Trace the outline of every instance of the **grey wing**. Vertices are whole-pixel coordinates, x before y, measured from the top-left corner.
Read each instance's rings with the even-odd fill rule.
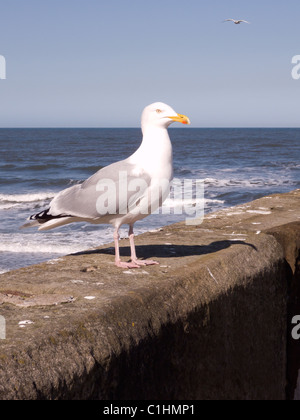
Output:
[[[151,178],[146,172],[125,160],[113,164],[101,169],[83,183],[67,189],[58,194],[51,203],[50,208],[50,214],[54,216],[65,215],[89,219],[95,219],[110,214],[127,214],[130,209],[136,205],[134,204],[146,195],[151,182]]]

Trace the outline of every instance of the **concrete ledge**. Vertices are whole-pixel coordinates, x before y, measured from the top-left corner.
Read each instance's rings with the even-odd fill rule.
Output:
[[[7,340],[0,340],[0,399],[122,399],[281,399],[292,398],[296,389],[300,350],[289,338],[289,318],[298,309],[300,229],[300,190],[289,193],[266,197],[248,204],[208,215],[203,224],[197,226],[173,225],[154,233],[148,233],[137,238],[139,256],[156,258],[161,265],[135,271],[120,270],[114,267],[111,247],[104,247],[0,275],[0,314],[6,318]],[[129,255],[128,243],[124,240],[123,255]]]

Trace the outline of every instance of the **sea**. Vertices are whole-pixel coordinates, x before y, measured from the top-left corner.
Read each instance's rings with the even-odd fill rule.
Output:
[[[56,259],[64,255],[78,252],[112,242],[113,228],[108,225],[93,225],[85,223],[77,223],[46,232],[38,232],[37,229],[20,230],[20,226],[25,223],[28,217],[45,209],[58,192],[73,185],[80,183],[105,166],[128,157],[137,149],[141,141],[141,130],[137,128],[115,128],[111,129],[97,128],[36,129],[0,129],[0,274],[11,270],[45,261]],[[191,189],[199,181],[204,187],[204,197],[200,198],[206,214],[218,210],[248,202],[266,195],[291,191],[300,187],[300,129],[224,128],[212,129],[183,127],[185,128],[170,128],[169,133],[172,141],[174,158],[174,185],[190,185]],[[189,200],[189,206],[199,206],[199,197],[193,191],[190,196],[183,195],[180,200],[175,194],[170,194],[164,205],[166,210],[150,216],[135,224],[135,233],[139,234],[151,230],[156,230],[166,225],[185,220],[188,207],[184,207],[184,199]],[[127,237],[127,226],[121,228],[121,237]]]

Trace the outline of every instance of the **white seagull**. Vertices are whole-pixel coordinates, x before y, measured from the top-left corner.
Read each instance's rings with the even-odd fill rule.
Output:
[[[134,240],[133,226],[135,222],[144,218],[159,208],[167,197],[169,193],[170,183],[173,177],[172,147],[167,128],[172,122],[180,122],[184,124],[190,124],[189,118],[176,112],[169,106],[161,102],[157,102],[146,107],[143,112],[141,122],[143,136],[142,143],[135,153],[128,158],[103,168],[84,182],[61,191],[51,202],[49,208],[30,217],[28,222],[22,228],[39,226],[39,230],[44,231],[75,222],[88,222],[94,224],[112,224],[115,229],[114,233],[115,251],[115,266],[123,268],[137,268],[141,266],[159,264],[150,260],[139,260],[136,255]],[[131,262],[122,262],[120,258],[119,243],[119,228],[124,224],[129,224],[129,235],[131,251]]]
[[[232,21],[234,24],[238,24],[245,23],[249,24],[251,23],[245,20],[237,20],[231,19],[227,19],[223,21],[223,23],[228,21]]]

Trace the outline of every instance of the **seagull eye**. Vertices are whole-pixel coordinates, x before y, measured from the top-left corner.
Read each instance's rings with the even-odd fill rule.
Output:
[[[162,110],[160,109],[156,109],[156,113],[160,114],[161,112],[162,114]]]

